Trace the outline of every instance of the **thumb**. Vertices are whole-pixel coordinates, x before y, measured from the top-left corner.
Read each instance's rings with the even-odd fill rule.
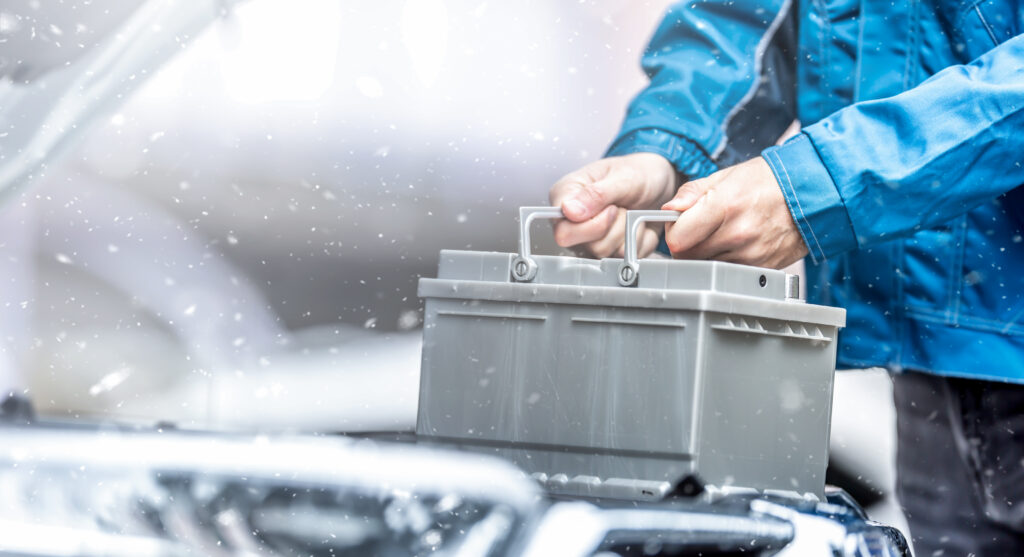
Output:
[[[667,202],[662,207],[663,210],[685,211],[689,209],[712,188],[712,181],[706,178],[687,182],[678,189],[674,198]]]
[[[560,207],[563,213],[568,220],[575,222],[582,222],[588,220],[600,212],[600,209],[595,210],[591,207],[597,206],[593,199],[593,195],[589,190],[588,185],[589,181],[583,177],[568,176],[555,183],[550,192],[550,199],[551,205]]]
[[[610,206],[628,207],[643,191],[643,176],[639,173],[626,171],[621,166],[623,162],[616,157],[597,161],[560,179],[552,188],[550,192],[551,204],[560,207],[568,220],[575,222],[583,222],[593,218]]]
[[[610,206],[630,206],[632,200],[637,194],[637,185],[628,180],[615,177],[611,177],[591,182],[573,181],[561,187],[556,184],[552,191],[552,203],[561,207],[563,212],[568,219],[575,222],[580,222],[588,220],[594,217]]]

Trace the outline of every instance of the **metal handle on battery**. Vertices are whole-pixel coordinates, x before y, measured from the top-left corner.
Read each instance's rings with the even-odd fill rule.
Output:
[[[512,276],[514,280],[522,282],[529,282],[537,275],[537,264],[531,256],[529,231],[531,223],[537,218],[554,219],[564,217],[560,207],[520,207],[519,251],[517,257],[513,260],[512,269]]]
[[[626,211],[626,232],[623,263],[619,266],[618,279],[621,286],[632,286],[636,284],[639,270],[637,237],[640,225],[645,222],[675,222],[682,212],[674,211],[650,210]]]

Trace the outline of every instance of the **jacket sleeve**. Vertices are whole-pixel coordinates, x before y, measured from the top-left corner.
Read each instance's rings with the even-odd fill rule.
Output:
[[[793,0],[690,1],[673,5],[655,32],[642,58],[642,65],[651,82],[630,104],[620,132],[609,149],[608,155],[619,155],[641,151],[662,154],[687,178],[702,177],[724,166],[755,156],[778,139],[795,117],[795,59],[796,31]]]
[[[766,149],[762,154],[775,174],[814,261],[843,252],[869,246],[944,223],[1024,183],[1024,34],[1004,42],[969,64],[948,67],[912,89],[889,98],[853,104],[804,129],[802,133],[781,146]]]

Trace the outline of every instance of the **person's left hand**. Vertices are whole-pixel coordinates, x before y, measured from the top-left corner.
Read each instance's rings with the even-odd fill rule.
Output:
[[[681,186],[673,199],[663,205],[662,209],[682,211],[682,215],[666,229],[666,242],[674,258],[683,259],[711,259],[774,268],[782,268],[795,262],[807,254],[808,250],[790,213],[780,187],[767,163],[760,156],[721,170],[705,178],[688,182]]]

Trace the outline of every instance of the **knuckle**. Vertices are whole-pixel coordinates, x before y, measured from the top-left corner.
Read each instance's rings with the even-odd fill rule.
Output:
[[[614,249],[614,245],[607,242],[597,241],[599,242],[594,242],[588,245],[588,251],[596,257],[601,258],[607,257],[613,253]]]
[[[665,238],[668,247],[670,252],[674,255],[682,252],[684,247],[680,241],[680,239],[674,235],[667,234]]]
[[[622,221],[622,226],[625,226],[624,218],[625,218],[624,212],[616,207],[616,208],[605,211],[605,228],[608,230],[615,228],[620,220]]]
[[[720,195],[720,192],[712,188],[701,192],[700,202],[703,203],[706,210],[723,211],[731,203],[735,201],[728,196]]]
[[[561,193],[574,182],[573,178],[573,174],[568,174],[555,181],[549,190],[549,199],[554,199],[557,195]]]
[[[603,188],[596,184],[589,184],[588,186],[581,188],[581,193],[591,201],[594,206],[602,207],[606,205],[607,195]]]
[[[651,230],[646,230],[642,236],[640,243],[641,253],[644,258],[654,252],[658,244],[658,237],[657,233]]]
[[[553,185],[549,191],[549,200],[552,205],[559,205],[563,199],[582,188],[583,183],[582,178],[574,174],[569,174],[561,179]]]
[[[566,223],[562,222],[555,225],[553,233],[554,239],[557,245],[561,247],[569,247],[573,245],[572,243],[571,232]]]
[[[729,240],[736,245],[746,246],[750,248],[754,248],[755,241],[761,237],[759,228],[744,220],[742,220],[734,226],[732,228]]]
[[[550,191],[548,191],[548,199],[553,205],[557,205],[564,199],[570,196],[574,190],[578,190],[581,186],[580,183],[573,181],[567,181],[565,182],[559,182],[552,186]]]
[[[700,180],[693,180],[685,183],[677,189],[678,194],[685,194],[697,196],[701,194],[703,190],[700,186]]]

